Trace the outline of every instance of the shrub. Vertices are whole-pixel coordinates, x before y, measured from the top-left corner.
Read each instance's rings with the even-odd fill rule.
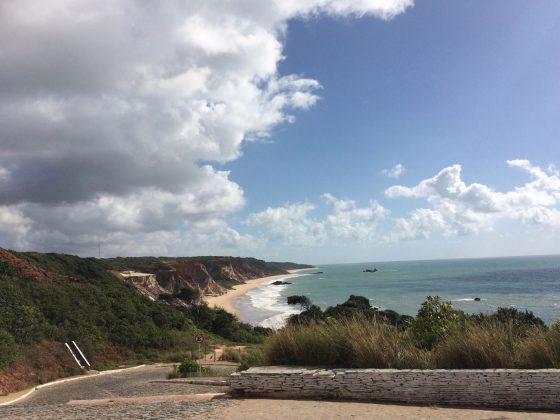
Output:
[[[183,287],[182,287],[180,291],[180,292],[175,296],[182,300],[188,304],[193,304],[199,301],[201,296],[201,292],[200,289],[187,286]]]
[[[303,310],[308,310],[311,306],[312,304],[309,298],[303,295],[293,295],[287,297],[287,303],[290,305],[300,305]]]
[[[240,363],[242,355],[241,354],[241,349],[239,348],[228,347],[224,349],[222,357],[223,360],[236,363]]]
[[[209,370],[207,368],[203,367],[197,362],[191,359],[186,358],[182,361],[178,368],[178,373],[180,377],[184,377],[195,376],[199,373],[205,373]]]
[[[241,352],[240,364],[238,368],[239,371],[246,370],[252,367],[257,366],[261,366],[265,365],[265,356],[263,351],[259,348],[248,348]]]
[[[18,347],[12,335],[6,331],[0,328],[0,369],[6,367],[15,362],[18,356]]]
[[[410,320],[410,328],[412,333],[416,339],[418,344],[421,348],[430,349],[448,334],[457,326],[460,319],[458,311],[454,310],[450,302],[442,301],[439,296],[427,296],[427,299],[421,305],[416,318]]]

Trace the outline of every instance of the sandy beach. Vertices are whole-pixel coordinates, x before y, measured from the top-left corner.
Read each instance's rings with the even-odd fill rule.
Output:
[[[236,300],[250,290],[272,281],[281,279],[285,279],[297,276],[299,272],[309,270],[311,269],[301,269],[299,270],[289,270],[289,274],[285,274],[270,276],[248,280],[245,283],[235,286],[225,294],[220,296],[205,296],[204,300],[211,308],[220,307],[233,314],[239,317],[241,312],[234,306]]]

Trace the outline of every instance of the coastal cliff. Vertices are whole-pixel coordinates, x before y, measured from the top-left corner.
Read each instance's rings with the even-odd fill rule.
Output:
[[[166,293],[167,291],[164,287],[160,286],[155,274],[130,271],[119,272],[112,270],[111,272],[118,278],[127,284],[135,288],[144,296],[155,302],[162,293]]]
[[[185,287],[198,289],[201,295],[216,296],[225,294],[229,288],[252,279],[273,275],[286,274],[288,269],[301,268],[308,268],[312,266],[287,263],[267,262],[259,259],[228,256],[202,256],[200,257],[182,257],[172,258],[140,257],[103,259],[103,261],[117,277],[138,290],[141,294],[155,300],[161,294],[177,295]],[[138,273],[134,275],[128,275],[124,273]]]
[[[179,293],[182,287],[187,286],[200,289],[203,294],[208,295],[220,295],[225,293],[226,289],[218,284],[216,282],[209,273],[205,265],[201,263],[185,262],[168,262],[168,265],[174,270],[166,271],[161,271],[157,272],[158,280],[170,293]]]

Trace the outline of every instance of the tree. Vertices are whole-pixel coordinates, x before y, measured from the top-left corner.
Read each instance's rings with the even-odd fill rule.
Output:
[[[293,305],[300,305],[302,310],[308,310],[310,309],[312,305],[311,300],[307,297],[303,295],[291,295],[293,296],[288,296],[287,301],[288,304]]]
[[[418,343],[422,348],[431,349],[457,325],[460,319],[459,312],[454,309],[449,301],[444,301],[438,296],[428,296],[422,304],[416,317],[410,321],[410,328]]]
[[[181,288],[180,292],[175,296],[182,300],[186,303],[189,304],[193,304],[199,301],[201,293],[200,294],[200,289],[186,286],[186,287]]]

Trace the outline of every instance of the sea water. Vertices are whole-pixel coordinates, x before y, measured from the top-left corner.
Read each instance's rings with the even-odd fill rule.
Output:
[[[437,295],[452,302],[453,306],[468,313],[491,313],[499,307],[510,307],[531,311],[548,323],[560,319],[560,256],[533,256],[494,258],[391,262],[377,262],[350,264],[336,264],[322,265],[285,280],[293,284],[279,285],[266,284],[251,290],[234,303],[241,313],[241,320],[256,325],[279,327],[290,314],[299,313],[298,308],[286,304],[287,297],[291,295],[305,295],[322,308],[344,302],[351,294],[367,297],[372,305],[383,309],[392,309],[402,314],[415,315],[426,296]],[[362,270],[377,268],[376,273],[366,273]]]

